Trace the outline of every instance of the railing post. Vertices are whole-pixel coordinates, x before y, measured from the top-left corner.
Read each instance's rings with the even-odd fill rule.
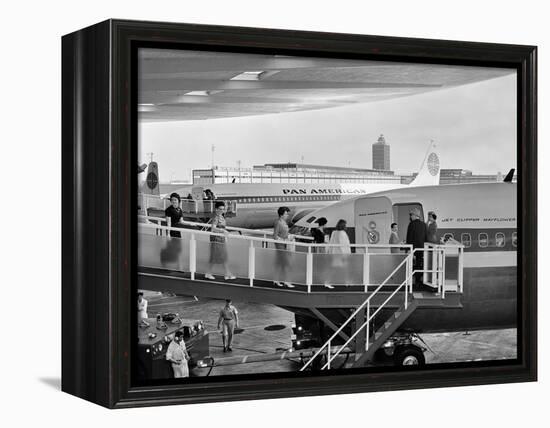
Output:
[[[366,329],[366,344],[365,348],[367,352],[369,348],[370,332],[370,299],[367,303],[366,316],[366,324],[367,322]]]
[[[308,291],[308,293],[311,293],[311,289],[313,274],[313,255],[311,251],[311,246],[308,246],[308,251],[306,257],[306,283]]]
[[[253,245],[255,241],[251,240],[250,242],[249,253],[249,276],[250,286],[253,287],[253,282],[255,275],[255,249]]]
[[[405,281],[405,301],[404,306],[405,310],[407,309],[408,305],[408,285]]]
[[[330,366],[331,361],[330,357],[331,347],[331,342],[329,339],[328,343],[327,352],[327,367],[328,369],[332,368]]]
[[[368,291],[368,286],[370,279],[370,261],[368,249],[368,246],[366,246],[363,258],[363,276],[364,292],[367,293]]]
[[[190,259],[189,262],[190,268],[191,280],[195,280],[196,266],[196,251],[197,245],[196,247],[195,233],[191,234],[190,243],[190,248],[189,255]]]
[[[460,247],[458,252],[459,256],[458,265],[458,271],[457,278],[458,280],[457,289],[461,294],[463,291],[463,262],[464,248]]]
[[[422,281],[424,284],[428,284],[429,282],[428,278],[430,278],[432,283],[433,283],[434,278],[433,274],[435,258],[435,254],[434,252],[424,251],[424,249],[422,249],[423,255],[423,266]],[[430,254],[432,254],[432,256],[430,260],[431,264],[431,267],[429,262],[428,261],[428,257],[426,257]],[[424,248],[426,248],[426,244],[425,243]],[[427,271],[432,271],[431,273]]]
[[[445,267],[446,263],[445,250],[446,249],[442,248],[441,253],[441,261],[442,259],[441,268],[441,275],[442,293],[442,297],[444,300],[445,296],[445,279],[446,271]]]
[[[409,292],[412,293],[413,291],[413,269],[414,265],[413,263],[414,253],[414,249],[411,249],[411,251],[408,255],[406,265],[407,263],[407,272],[406,272],[409,289]]]

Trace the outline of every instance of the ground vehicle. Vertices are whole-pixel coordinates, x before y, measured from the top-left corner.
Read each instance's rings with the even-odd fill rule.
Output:
[[[191,358],[189,365],[190,370],[196,366],[196,362],[209,354],[209,333],[204,328],[202,321],[182,319],[175,317],[168,321],[165,316],[166,321],[162,321],[159,326],[155,318],[144,319],[148,325],[142,324],[138,327],[138,377],[141,379],[164,379],[173,377],[172,370],[170,364],[165,357],[168,346],[172,340],[176,331],[183,331],[185,344]]]

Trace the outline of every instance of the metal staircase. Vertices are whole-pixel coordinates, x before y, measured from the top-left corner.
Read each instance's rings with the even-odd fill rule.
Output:
[[[416,309],[418,306],[418,299],[413,298],[408,304],[407,309],[403,306],[393,313],[390,317],[379,329],[374,332],[369,339],[369,342],[364,353],[356,354],[356,360],[351,365],[351,367],[363,367],[367,362],[372,360],[374,354],[397,330]]]
[[[413,293],[412,286],[414,274],[423,274],[424,279],[436,292],[435,296],[437,300],[444,300],[446,291],[462,291],[462,276],[460,271],[456,280],[449,280],[448,289],[446,287],[447,283],[445,276],[446,252],[457,251],[456,246],[436,245],[431,244],[423,248],[419,248],[412,251],[365,300],[304,365],[300,370],[304,371],[318,358],[326,358],[326,362],[320,365],[321,370],[330,369],[335,359],[346,349],[355,349],[355,360],[348,366],[355,367],[363,366],[372,359],[375,353],[397,330],[418,307],[424,299],[422,293]],[[381,293],[388,282],[400,269],[405,269],[406,273],[404,281],[394,289],[382,303],[371,308],[374,297]],[[390,309],[389,301],[402,292],[403,302],[376,330],[371,332],[375,317],[383,310],[387,313]],[[429,255],[423,269],[412,270],[415,253],[421,252]],[[337,347],[333,345],[339,335],[347,326],[351,327],[353,333],[343,345]],[[462,268],[462,248],[458,248],[458,268]],[[434,301],[433,294],[429,300]]]

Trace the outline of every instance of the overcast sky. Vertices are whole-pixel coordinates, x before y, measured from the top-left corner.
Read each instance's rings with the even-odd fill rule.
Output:
[[[139,164],[149,161],[146,153],[153,152],[159,167],[160,178],[162,182],[177,179],[190,179],[191,169],[209,168],[211,164],[211,145],[215,144],[214,163],[220,166],[236,166],[239,159],[243,168],[258,164],[277,162],[301,162],[302,155],[304,163],[372,168],[372,145],[382,133],[391,147],[391,169],[401,173],[418,171],[430,140],[435,140],[438,146],[442,168],[467,168],[476,173],[505,173],[516,166],[516,74],[472,84],[390,100],[319,110],[273,114],[258,116],[195,121],[139,123]]]

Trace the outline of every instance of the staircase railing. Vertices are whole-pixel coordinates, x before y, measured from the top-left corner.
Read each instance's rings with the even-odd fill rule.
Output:
[[[366,335],[367,337],[366,346],[368,350],[369,334],[369,330],[368,321],[361,325],[345,343],[345,344],[339,347],[336,352],[331,355],[332,342],[355,317],[366,307],[368,315],[370,312],[370,304],[371,300],[384,286],[395,273],[405,265],[407,273],[405,280],[401,283],[390,297],[384,304],[398,291],[406,284],[405,289],[405,305],[407,305],[409,291],[412,291],[412,283],[408,284],[412,275],[408,275],[412,270],[412,252],[403,259],[403,260],[369,296],[350,316],[330,338],[317,351],[299,371],[305,370],[321,353],[326,352],[327,357],[327,361],[321,369],[329,368],[333,359],[337,357],[340,353],[359,333],[366,325],[367,331]]]
[[[350,316],[330,338],[326,341],[299,371],[305,370],[321,353],[325,353],[327,357],[327,362],[320,368],[323,370],[331,367],[331,363],[357,336],[361,332],[366,328],[366,334],[365,351],[369,351],[370,341],[370,323],[374,318],[391,300],[404,286],[404,310],[408,308],[409,293],[412,293],[412,279],[415,274],[427,272],[423,269],[413,270],[413,262],[415,253],[420,252],[434,252],[433,257],[443,257],[442,270],[435,270],[431,269],[427,271],[436,273],[439,291],[444,290],[444,269],[445,251],[444,247],[439,246],[431,248],[417,248],[410,252],[407,256],[369,296],[365,300]],[[384,300],[372,314],[370,312],[371,301],[380,291],[385,286],[388,281],[405,264],[406,273],[405,278],[401,284]],[[353,319],[366,308],[366,321],[361,325],[355,331],[344,344],[337,348],[336,352],[331,354],[332,346],[332,342]]]

